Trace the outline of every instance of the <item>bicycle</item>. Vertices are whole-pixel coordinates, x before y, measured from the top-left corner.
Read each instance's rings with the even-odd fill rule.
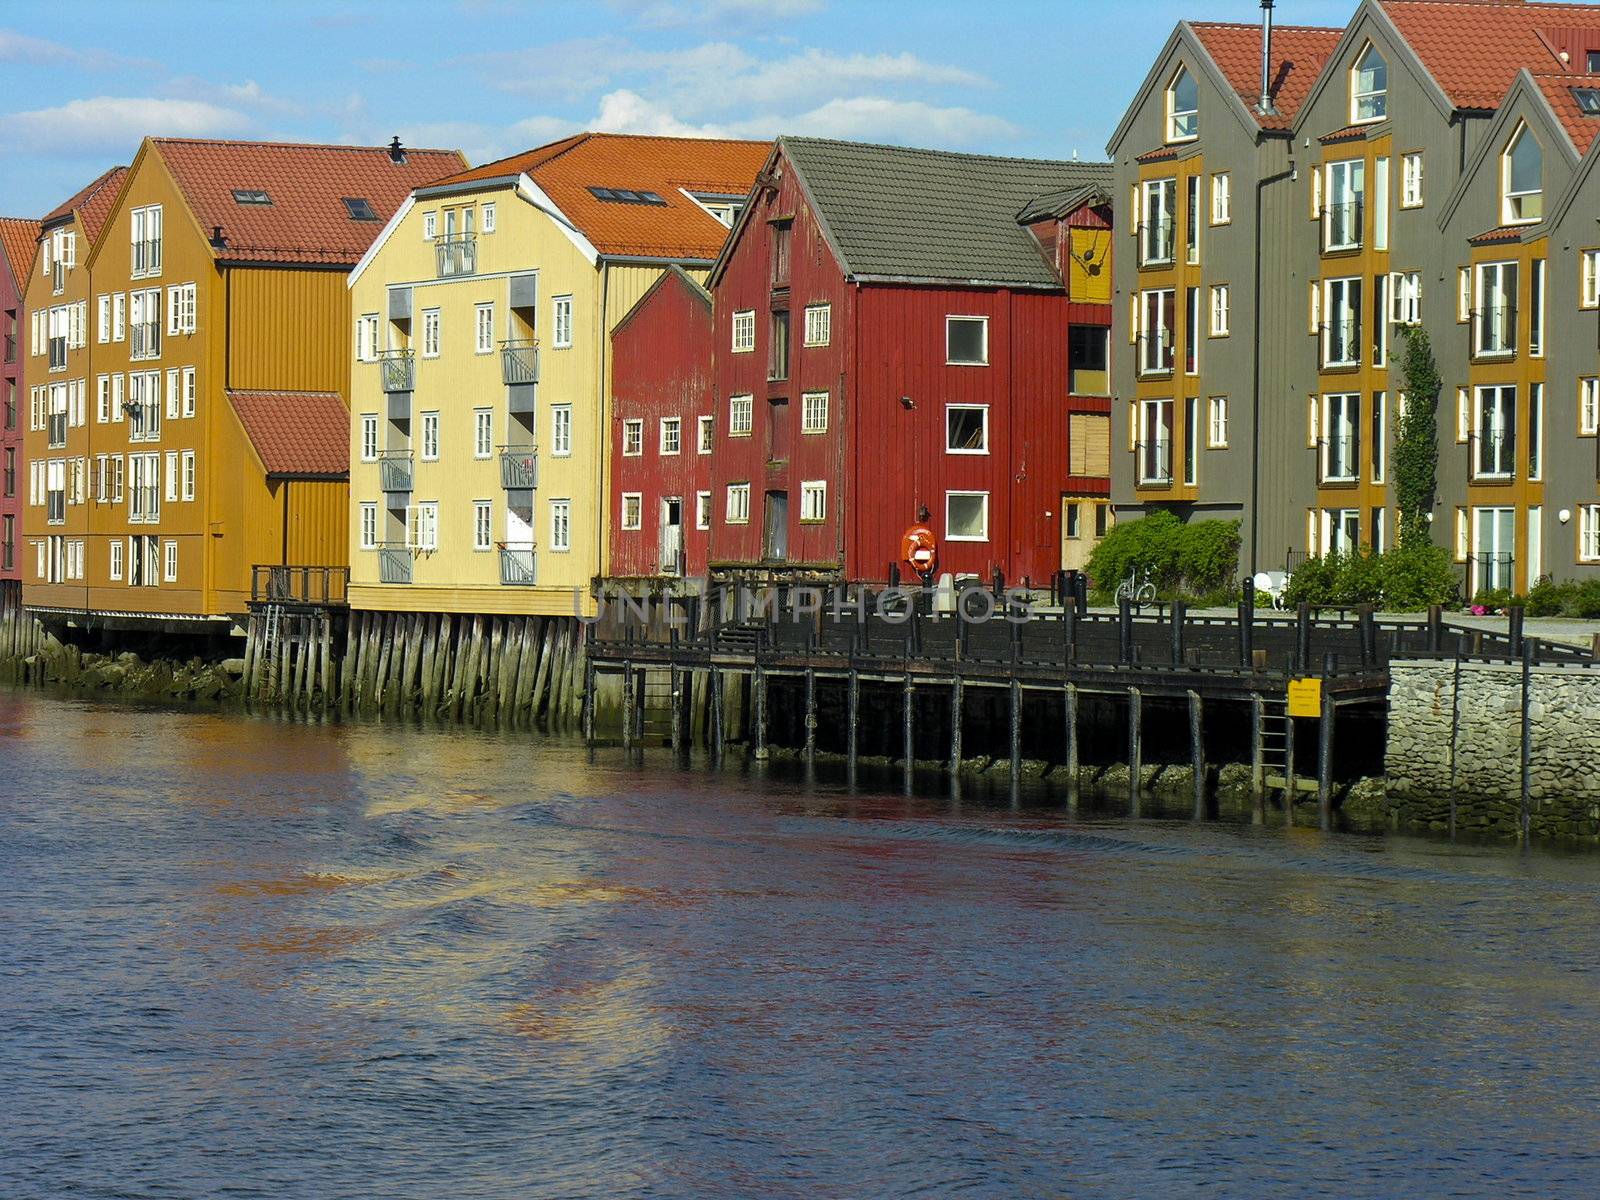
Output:
[[[1136,607],[1154,603],[1156,596],[1156,590],[1151,578],[1151,570],[1146,566],[1141,579],[1137,568],[1132,569],[1129,576],[1119,584],[1116,590],[1115,597],[1119,603],[1125,598]]]

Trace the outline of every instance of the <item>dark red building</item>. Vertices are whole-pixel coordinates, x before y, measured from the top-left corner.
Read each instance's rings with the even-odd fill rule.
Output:
[[[1008,159],[799,138],[780,138],[709,280],[715,303],[715,450],[711,463],[710,571],[715,576],[796,577],[884,581],[908,526],[923,519],[939,538],[938,573],[987,576],[997,567],[1011,580],[1045,584],[1062,565],[1076,566],[1109,516],[1107,346],[1110,322],[1110,167],[1106,164]]]
[[[712,303],[710,294],[680,268],[670,266],[617,325],[612,334],[612,399],[609,577],[620,579],[702,577],[706,574],[708,529],[711,515],[710,466],[712,447]]]
[[[23,342],[28,324],[23,301],[37,248],[39,221],[30,219],[0,218],[0,336],[3,340],[3,353],[0,357],[0,611],[20,605],[20,541],[22,534],[22,492],[26,475],[23,460],[24,428],[20,410],[27,396],[23,374],[27,353]]]

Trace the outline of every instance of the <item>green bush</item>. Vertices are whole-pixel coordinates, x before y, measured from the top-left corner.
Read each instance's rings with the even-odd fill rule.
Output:
[[[1309,559],[1294,571],[1284,596],[1288,604],[1308,603],[1314,606],[1354,606],[1370,604],[1392,611],[1417,611],[1436,603],[1452,601],[1458,588],[1455,573],[1447,554],[1440,547],[1424,544],[1377,554],[1368,550]]]
[[[1204,598],[1211,602],[1224,595],[1231,599],[1241,540],[1238,521],[1207,520],[1184,523],[1167,510],[1157,510],[1142,518],[1117,524],[1092,551],[1087,567],[1097,601],[1111,598],[1119,584],[1135,571],[1141,578],[1147,569],[1159,596],[1166,598]]]
[[[1543,580],[1531,589],[1526,598],[1527,615],[1538,617],[1559,616],[1593,619],[1600,616],[1600,579],[1591,579],[1580,582],[1555,583]]]

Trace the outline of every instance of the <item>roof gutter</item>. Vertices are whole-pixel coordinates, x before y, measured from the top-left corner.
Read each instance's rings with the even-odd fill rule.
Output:
[[[468,193],[499,187],[513,187],[519,182],[520,175],[514,174],[505,176],[498,176],[449,184],[437,184],[414,189],[413,194],[417,199],[422,199]]]
[[[869,274],[847,274],[846,279],[855,283],[892,284],[980,288],[1004,288],[1043,291],[1064,291],[1059,281],[1052,282],[976,279],[953,277],[927,277]]]

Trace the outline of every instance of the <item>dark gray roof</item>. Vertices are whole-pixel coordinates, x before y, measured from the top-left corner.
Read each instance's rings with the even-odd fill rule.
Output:
[[[796,137],[782,137],[779,146],[798,171],[820,219],[849,276],[971,282],[1055,288],[1061,283],[1018,218],[1037,201],[1048,203],[1066,193],[1094,186],[1108,190],[1112,182],[1112,164],[995,157]]]
[[[1017,216],[1018,224],[1028,224],[1047,218],[1060,219],[1086,204],[1107,205],[1111,203],[1110,191],[1096,183],[1045,194],[1035,198],[1029,202]]]

